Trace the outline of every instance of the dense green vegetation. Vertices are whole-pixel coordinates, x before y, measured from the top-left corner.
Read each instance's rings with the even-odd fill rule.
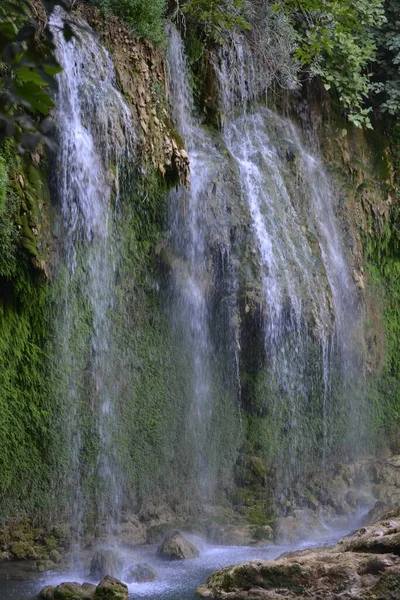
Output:
[[[165,0],[90,0],[106,14],[112,13],[120,16],[124,23],[132,33],[150,40],[158,44],[162,42],[164,38],[163,20],[165,15],[166,7]]]
[[[55,59],[51,33],[47,27],[40,27],[39,21],[28,0],[5,0],[0,7],[0,145],[8,136],[18,140],[20,152],[24,149],[33,149],[41,140],[51,145],[50,131],[52,122],[49,116],[50,109],[55,107],[50,93],[56,88],[55,75],[61,70]],[[69,8],[69,0],[44,0],[43,5],[44,14],[50,14],[57,4]],[[72,33],[69,24],[65,22],[64,31],[65,37],[70,37]]]
[[[168,3],[164,0],[90,0],[106,14],[117,14],[134,34],[161,44],[164,38],[164,18],[168,14],[186,29],[195,27],[208,45],[225,43],[233,29],[251,34],[252,30],[259,30],[253,41],[259,52],[265,51],[271,64],[271,35],[276,26],[273,22],[277,15],[293,29],[292,60],[297,69],[300,82],[305,78],[319,76],[327,89],[333,92],[333,98],[354,125],[371,127],[372,108],[395,115],[400,109],[400,82],[399,67],[400,29],[397,18],[399,2],[392,0],[385,3],[381,0],[351,2],[347,0],[322,2],[318,0],[271,0],[262,4],[249,0],[185,0]],[[48,118],[38,125],[38,118],[32,118],[32,111],[46,117],[52,104],[48,89],[54,87],[54,76],[59,69],[53,55],[51,36],[46,28],[41,28],[40,44],[37,43],[38,19],[31,11],[29,1],[6,0],[0,8],[1,51],[3,64],[0,86],[0,137],[17,136],[23,145],[35,145],[42,135],[47,141],[50,125]],[[43,5],[48,15],[58,3],[68,8],[69,0],[45,0]],[[64,35],[71,36],[71,30],[66,23]],[[265,31],[260,36],[260,23]]]

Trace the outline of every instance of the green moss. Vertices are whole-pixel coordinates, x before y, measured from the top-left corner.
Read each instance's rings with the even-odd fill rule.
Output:
[[[22,542],[15,542],[10,545],[10,549],[12,553],[17,560],[27,559],[31,559],[36,558],[36,554],[33,548],[29,543],[20,541]]]

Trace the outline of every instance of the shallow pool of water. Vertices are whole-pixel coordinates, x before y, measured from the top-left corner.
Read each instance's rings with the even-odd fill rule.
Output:
[[[287,551],[313,546],[333,543],[345,534],[343,530],[329,533],[326,537],[293,546],[260,546],[256,547],[242,546],[217,546],[208,544],[200,538],[188,535],[200,550],[200,558],[184,561],[168,562],[158,559],[156,555],[156,546],[142,546],[130,551],[124,551],[127,564],[138,562],[147,562],[155,568],[159,576],[156,582],[141,584],[130,584],[129,589],[131,599],[136,598],[156,600],[194,600],[196,596],[196,589],[199,585],[204,584],[208,576],[220,568],[252,559],[273,559]],[[86,581],[91,581],[85,572],[68,571],[40,574],[34,572],[28,563],[0,563],[0,600],[33,600],[41,589],[47,585],[57,585],[64,581],[76,581],[82,583]]]

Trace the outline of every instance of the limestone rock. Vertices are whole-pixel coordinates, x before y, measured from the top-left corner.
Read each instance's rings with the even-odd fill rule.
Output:
[[[96,586],[90,583],[86,582],[82,584],[82,588],[88,596],[88,597],[92,598],[94,595],[96,588]]]
[[[366,554],[335,552],[325,548],[291,553],[286,557],[274,561],[254,560],[220,570],[208,579],[206,585],[198,588],[198,594],[204,598],[226,599],[230,598],[252,600],[257,598],[281,600],[337,600],[342,597],[349,598],[367,598],[373,600],[380,598],[400,598],[400,596],[390,596],[374,595],[374,591],[379,589],[378,585],[383,579],[382,574],[388,578],[389,573],[400,579],[400,558],[393,555],[385,555],[381,557],[382,561],[378,568],[371,561],[371,556]],[[367,591],[373,595],[364,596]]]
[[[369,525],[375,522],[381,518],[391,507],[386,503],[381,501],[377,501],[374,505],[362,519],[362,525]]]
[[[392,553],[400,556],[400,519],[390,519],[386,521],[380,521],[371,526],[358,529],[355,533],[342,539],[337,545],[337,549],[346,552],[360,552],[378,554]]]
[[[155,570],[151,566],[146,563],[139,563],[129,568],[125,577],[126,582],[129,583],[135,582],[138,583],[150,582],[157,579],[157,574]]]
[[[106,576],[97,587],[94,594],[93,599],[96,600],[128,600],[128,587],[123,583],[117,579],[110,576]]]
[[[121,522],[115,529],[114,533],[117,541],[124,546],[128,546],[132,547],[146,542],[146,536],[147,530],[145,525],[141,523],[138,517],[134,514],[124,515],[124,516]]]
[[[120,576],[124,567],[124,560],[120,553],[115,548],[108,548],[97,550],[92,559],[90,569],[90,576],[93,578],[98,580],[103,578],[107,575],[114,577]]]
[[[311,548],[301,551],[287,553],[276,560],[254,560],[219,570],[207,580],[207,584],[198,588],[198,594],[204,598],[247,600],[263,599],[288,600],[338,600],[342,598],[349,600],[400,600],[400,509],[388,512],[389,519],[381,521],[369,527],[365,527],[346,537],[333,547]]]
[[[173,560],[191,559],[199,557],[199,550],[178,531],[171,531],[164,539],[161,545],[158,547],[157,554],[164,559]]]

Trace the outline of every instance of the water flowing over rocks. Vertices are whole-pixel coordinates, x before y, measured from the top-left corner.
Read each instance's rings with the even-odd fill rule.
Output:
[[[69,545],[74,562],[85,543],[118,543],[129,549],[140,543],[160,544],[157,556],[172,560],[196,558],[199,551],[177,531],[162,539],[172,527],[204,535],[213,544],[251,545],[295,542],[326,533],[328,526],[367,511],[378,500],[355,537],[346,538],[333,550],[310,550],[298,557],[305,572],[287,593],[294,594],[296,585],[325,594],[334,571],[318,589],[320,557],[340,573],[345,569],[344,551],[349,561],[349,573],[336,584],[374,588],[364,554],[397,554],[398,533],[391,517],[377,528],[368,524],[399,499],[400,457],[356,459],[369,446],[370,402],[364,388],[363,319],[367,277],[363,271],[360,233],[344,219],[349,201],[340,195],[309,130],[258,102],[252,81],[257,69],[250,49],[237,38],[233,54],[207,51],[207,62],[214,81],[212,103],[222,118],[218,128],[205,127],[192,81],[192,57],[176,26],[168,24],[166,57],[148,42],[134,38],[116,17],[103,18],[95,8],[77,1],[77,16],[88,21],[96,33],[86,27],[69,43],[56,32],[57,55],[63,66],[56,105],[59,144],[55,164],[53,259],[49,275],[55,344],[52,363],[59,401],[65,473],[59,473],[68,506],[59,512],[74,524],[65,534],[9,530],[0,536],[0,560],[32,561],[40,571],[62,565]],[[126,565],[116,551],[104,548],[94,555],[90,575],[120,577]],[[140,563],[125,571],[128,582],[151,581],[156,576],[150,566]],[[95,591],[65,585],[54,593],[90,594]],[[249,569],[256,582],[270,572],[258,563]],[[296,577],[295,557],[289,556],[279,563]],[[355,172],[355,185],[367,205],[361,171]],[[126,593],[107,579],[103,595]],[[398,560],[391,557],[384,568],[389,582]],[[55,12],[52,25],[59,31],[61,12]],[[27,190],[27,180],[20,174],[15,183]],[[154,187],[142,176],[150,173]],[[362,220],[363,234],[371,226]],[[344,168],[354,173],[348,159]]]
[[[167,534],[162,543],[157,550],[157,554],[162,558],[169,560],[175,560],[192,559],[197,558],[200,554],[195,545],[188,540],[178,531],[174,531]]]

